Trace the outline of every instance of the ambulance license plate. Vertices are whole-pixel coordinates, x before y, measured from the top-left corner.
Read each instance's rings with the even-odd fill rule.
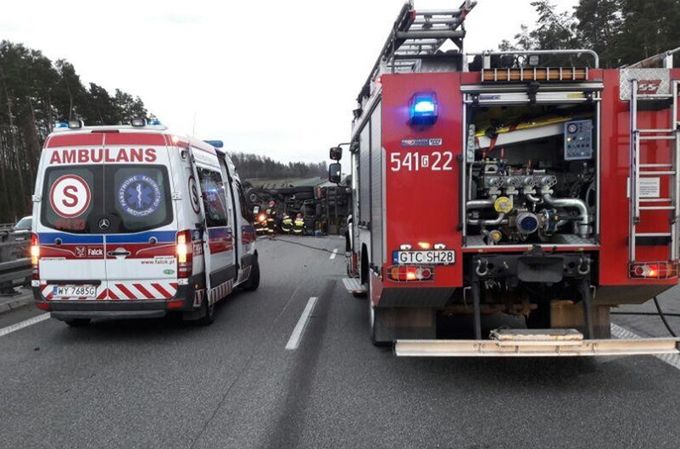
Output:
[[[393,263],[396,265],[449,265],[455,263],[455,251],[451,250],[424,250],[422,251],[395,251],[393,254]]]
[[[96,297],[97,286],[93,285],[62,285],[58,286],[55,286],[54,296],[60,297],[75,298],[83,298],[88,299]]]

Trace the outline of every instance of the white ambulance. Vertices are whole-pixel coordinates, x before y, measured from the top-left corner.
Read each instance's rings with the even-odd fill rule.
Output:
[[[86,325],[94,318],[128,318],[161,317],[170,312],[182,312],[185,319],[208,324],[214,320],[214,305],[236,289],[254,290],[258,287],[260,274],[255,240],[256,236],[241,184],[230,158],[220,149],[221,145],[173,135],[159,124],[150,125],[141,119],[134,119],[131,126],[86,127],[78,120],[54,131],[46,140],[40,161],[33,200],[33,227],[31,251],[33,266],[32,288],[38,307],[72,326]]]

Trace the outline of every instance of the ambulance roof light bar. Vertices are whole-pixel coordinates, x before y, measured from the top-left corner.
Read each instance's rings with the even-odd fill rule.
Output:
[[[216,148],[220,149],[224,147],[224,144],[222,140],[204,140],[204,142]]]
[[[131,123],[130,123],[132,127],[138,127],[136,128],[145,127],[147,123],[145,118],[137,117],[136,118],[132,118]]]

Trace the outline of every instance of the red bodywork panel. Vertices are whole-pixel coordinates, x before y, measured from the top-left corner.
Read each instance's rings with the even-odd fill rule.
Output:
[[[630,209],[628,195],[630,128],[629,102],[620,100],[620,70],[592,71],[591,80],[604,80],[604,89],[602,94],[601,133],[601,211],[599,277],[599,286],[644,285],[677,285],[677,279],[663,280],[648,280],[630,279],[628,266],[629,224]],[[641,146],[641,163],[671,163],[674,143],[656,140],[643,142]],[[669,232],[670,211],[641,211],[641,218],[638,232],[648,233],[655,232]],[[670,108],[654,111],[638,111],[638,129],[671,129],[670,120]],[[666,261],[671,259],[668,245],[649,246],[636,246],[638,261]],[[669,197],[669,188],[671,177],[664,175],[661,179],[661,197]],[[674,69],[671,73],[671,79],[680,79],[680,71]]]
[[[385,262],[382,279],[372,279],[375,304],[379,302],[383,288],[454,288],[463,286],[463,248],[460,228],[461,186],[461,159],[463,148],[463,100],[460,88],[462,84],[480,84],[480,72],[456,73],[387,74],[382,76],[382,142],[385,152],[385,211],[386,217]],[[629,102],[619,100],[620,70],[590,70],[589,80],[603,82],[600,123],[601,128],[600,245],[591,245],[578,249],[599,258],[599,286],[676,285],[678,280],[642,280],[630,278],[628,262],[629,214],[628,186],[629,166]],[[393,282],[386,275],[386,269],[391,266],[392,252],[409,243],[416,250],[420,241],[443,244],[456,252],[456,264],[448,266],[436,266],[433,282]],[[435,93],[438,101],[438,121],[432,126],[420,128],[409,125],[409,104],[415,93]],[[428,156],[431,162],[435,152],[452,152],[454,157],[451,171],[434,171],[428,168],[393,170],[392,158],[403,160],[405,153],[417,153],[419,157]],[[668,141],[652,141],[643,144],[640,163],[671,163],[673,143]],[[638,233],[669,232],[670,211],[643,211]],[[639,111],[638,128],[670,129],[668,108],[657,111]],[[637,261],[668,261],[670,257],[668,245],[639,246]],[[441,145],[408,146],[403,140],[441,139]],[[669,197],[669,177],[662,177],[661,197]],[[501,247],[485,249],[487,253],[517,251]],[[670,79],[680,79],[680,70],[672,70]]]
[[[457,262],[450,266],[436,266],[433,282],[395,283],[384,277],[385,287],[395,286],[416,288],[429,287],[459,287],[463,285],[462,266],[462,235],[459,229],[461,197],[460,193],[461,167],[459,159],[462,149],[462,96],[460,90],[461,73],[426,73],[410,75],[383,75],[382,122],[382,143],[385,150],[386,166],[385,180],[386,186],[386,237],[385,258],[387,266],[391,265],[392,252],[404,244],[411,244],[415,250],[418,242],[443,243],[450,249],[456,250]],[[415,93],[435,93],[438,101],[438,120],[434,125],[421,129],[409,125],[409,103]],[[417,153],[419,157],[427,156],[429,167],[409,170],[404,168],[394,172],[391,162],[393,157],[404,158],[406,153]],[[435,153],[452,152],[451,171],[444,170],[432,171],[432,165],[436,157]],[[442,139],[440,146],[404,146],[401,141],[409,139]]]

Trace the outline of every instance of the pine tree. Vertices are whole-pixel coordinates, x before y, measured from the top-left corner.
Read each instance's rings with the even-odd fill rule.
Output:
[[[581,0],[579,5],[575,9],[575,17],[578,21],[577,29],[579,34],[580,44],[586,48],[593,49],[600,55],[601,64],[604,68],[618,66],[620,61],[614,51],[617,45],[623,22],[621,11],[621,0]]]

